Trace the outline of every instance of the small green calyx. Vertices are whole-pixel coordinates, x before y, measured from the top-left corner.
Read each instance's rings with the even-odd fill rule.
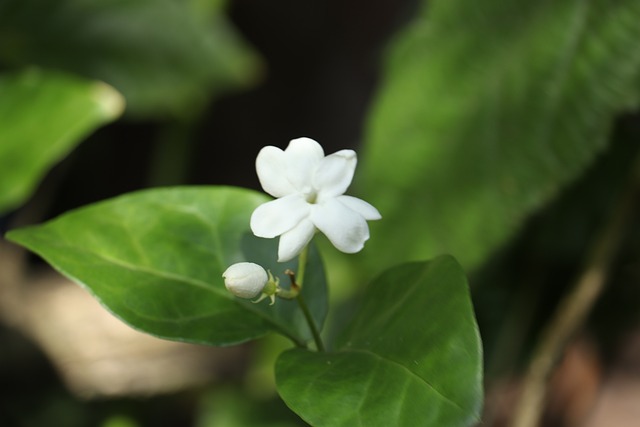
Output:
[[[291,287],[287,289],[280,287],[280,282],[279,278],[273,276],[270,271],[267,272],[268,276],[268,279],[262,290],[260,297],[252,303],[258,303],[268,297],[271,301],[270,305],[274,305],[276,296],[283,299],[292,300],[297,298],[301,289],[295,280],[295,273],[290,270],[286,270],[285,273],[291,279]]]
[[[275,297],[278,293],[279,287],[279,278],[273,276],[271,272],[267,270],[268,276],[268,280],[264,287],[260,296],[257,300],[253,301],[253,303],[258,303],[267,298],[268,297],[271,301],[269,305],[273,305],[275,302]]]

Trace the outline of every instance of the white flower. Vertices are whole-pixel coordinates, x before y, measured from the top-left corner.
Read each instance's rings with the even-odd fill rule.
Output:
[[[285,151],[276,147],[266,146],[259,152],[256,163],[258,177],[264,190],[277,199],[260,206],[253,212],[250,223],[253,232],[257,237],[270,238],[280,236],[278,256],[280,262],[288,261],[298,255],[312,238],[316,230],[323,232],[337,249],[347,253],[354,253],[360,251],[369,237],[369,230],[366,220],[376,220],[381,218],[380,214],[372,205],[358,198],[343,195],[351,183],[357,162],[356,153],[352,150],[342,150],[325,157],[322,147],[315,141],[309,138],[299,138],[291,141]]]
[[[242,262],[231,265],[222,275],[224,279],[226,288],[234,295],[242,298],[251,299],[261,294],[268,281],[268,277],[267,273],[263,267],[257,264],[248,262]]]

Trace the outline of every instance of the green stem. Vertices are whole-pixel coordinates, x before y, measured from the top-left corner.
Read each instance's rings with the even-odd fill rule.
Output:
[[[320,336],[320,335],[310,311],[301,293],[297,295],[296,299],[308,323],[316,345],[318,351],[324,352],[325,350],[324,345]]]
[[[307,245],[302,251],[299,255],[298,262],[298,270],[296,276],[296,282],[299,288],[302,288],[304,279],[307,262],[308,256],[308,250],[309,246]]]
[[[517,427],[534,427],[539,425],[544,408],[548,382],[556,363],[561,356],[568,341],[583,324],[605,287],[609,273],[617,251],[623,240],[629,223],[635,216],[636,201],[640,184],[640,153],[636,160],[628,187],[616,203],[609,219],[595,241],[584,268],[570,292],[559,305],[554,316],[547,326],[535,350],[522,386],[522,393],[515,411],[514,419],[511,425]]]
[[[308,256],[308,250],[309,246],[307,244],[300,254],[298,260],[298,271],[295,277],[295,283],[297,286],[299,292],[296,299],[304,315],[312,334],[318,351],[324,351],[324,345],[317,327],[309,309],[301,293],[305,274]]]

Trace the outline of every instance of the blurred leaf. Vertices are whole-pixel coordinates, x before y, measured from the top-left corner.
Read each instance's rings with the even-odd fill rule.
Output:
[[[321,353],[295,349],[283,353],[276,364],[276,378],[279,392],[289,407],[314,426],[448,426],[468,426],[478,421],[482,400],[482,362],[481,345],[470,299],[466,278],[460,266],[452,257],[444,256],[429,262],[404,264],[387,271],[367,288],[362,305],[333,353]]]
[[[0,76],[0,212],[16,207],[28,198],[46,171],[65,156],[88,134],[98,127],[118,117],[124,108],[122,97],[112,88],[102,83],[78,78],[59,73],[43,72],[33,69],[17,74]]]
[[[231,264],[246,260],[261,264],[277,275],[288,268],[296,269],[295,263],[277,264],[276,259],[276,240],[264,240],[248,235],[249,218],[254,208],[267,199],[261,194],[244,189],[220,187],[199,188],[179,187],[137,192],[72,211],[44,224],[10,232],[7,238],[24,246],[41,256],[63,274],[87,288],[113,313],[135,328],[163,338],[213,345],[229,345],[253,339],[271,330],[277,331],[300,343],[309,340],[310,334],[296,305],[289,301],[277,301],[275,306],[268,306],[268,301],[256,304],[233,297],[224,287],[222,273]],[[316,250],[310,252],[309,281],[302,293],[315,304],[311,309],[318,324],[322,324],[326,313],[326,288],[323,269]],[[286,284],[283,273],[281,279]]]
[[[244,390],[217,387],[215,391],[207,393],[202,397],[194,427],[294,427],[307,425],[288,409],[275,393],[270,399],[256,399]]]
[[[0,3],[0,61],[10,65],[36,64],[44,67],[61,69],[106,81],[124,94],[129,107],[128,112],[136,115],[189,114],[191,110],[197,110],[214,92],[249,83],[255,78],[256,57],[240,39],[223,14],[224,1],[202,3],[170,0],[98,0],[94,1],[74,0],[6,0]]]
[[[606,146],[614,115],[635,102],[640,73],[640,1],[620,0],[515,2],[510,0],[492,0],[474,3],[457,0],[429,2],[422,15],[395,42],[387,63],[385,82],[370,117],[362,180],[366,199],[379,208],[385,220],[372,224],[369,261],[386,265],[395,261],[428,257],[444,252],[455,254],[469,269],[480,263],[517,230],[527,215],[553,198],[564,185],[577,177]]]
[[[113,415],[106,420],[102,423],[101,427],[139,427],[139,424],[133,419],[129,417],[122,415]]]

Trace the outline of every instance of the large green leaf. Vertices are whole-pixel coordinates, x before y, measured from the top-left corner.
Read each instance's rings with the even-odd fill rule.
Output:
[[[224,1],[193,2],[169,0],[94,0],[5,0],[0,3],[0,61],[10,65],[36,64],[48,68],[58,68],[105,81],[123,93],[129,106],[127,112],[139,115],[188,113],[209,99],[213,91],[246,84],[255,78],[256,59],[231,26],[223,13]]]
[[[266,200],[264,195],[244,189],[221,187],[178,187],[137,192],[67,213],[45,224],[12,231],[6,237],[40,255],[59,271],[88,289],[111,311],[133,327],[157,336],[176,340],[215,345],[227,345],[246,341],[274,329],[302,345],[311,335],[295,302],[278,300],[274,306],[268,306],[268,301],[256,304],[233,297],[224,287],[222,273],[231,264],[245,260],[258,263],[269,269],[286,284],[285,268],[296,269],[295,263],[276,263],[276,240],[259,239],[249,234],[249,218],[254,208]],[[311,250],[308,270],[308,280],[303,290],[318,325],[323,323],[326,312],[327,296],[323,270],[317,251]]]
[[[605,148],[614,115],[637,100],[637,86],[640,76],[640,3],[636,0],[548,0],[529,2],[506,0],[467,1],[457,0],[430,0],[419,18],[396,39],[388,58],[383,86],[369,118],[362,181],[365,198],[379,208],[385,220],[372,225],[372,238],[367,250],[376,254],[369,259],[378,264],[430,257],[441,252],[455,254],[466,267],[479,264],[517,229],[528,214],[551,199],[562,187],[576,177]]]
[[[366,290],[363,303],[350,325],[331,353],[320,353],[297,349],[284,352],[276,363],[276,379],[279,392],[287,404],[306,421],[315,426],[466,426],[477,422],[482,401],[482,361],[481,344],[474,316],[465,275],[453,257],[443,256],[429,262],[404,264],[387,271]]]
[[[58,73],[45,72],[32,69],[22,73],[0,76],[0,212],[16,207],[28,197],[47,170],[62,158],[89,133],[101,125],[114,119],[120,115],[124,107],[122,97],[112,88],[104,84]]]

